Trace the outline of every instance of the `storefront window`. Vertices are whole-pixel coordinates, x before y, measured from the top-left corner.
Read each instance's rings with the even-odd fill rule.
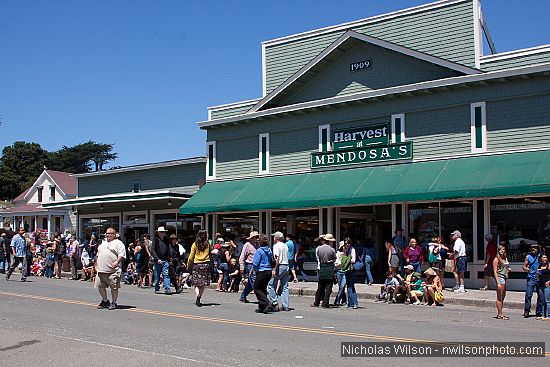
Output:
[[[201,217],[185,216],[179,215],[176,213],[168,213],[164,214],[159,214],[155,215],[154,226],[155,229],[163,225],[168,231],[167,235],[176,234],[180,240],[184,242],[186,250],[190,250],[191,246],[195,239],[196,232],[201,228]]]
[[[292,234],[295,238],[295,242],[300,245],[305,247],[305,251],[306,261],[316,261],[315,252],[315,246],[314,239],[318,237],[319,233],[319,210],[302,210],[304,211],[281,212],[272,212],[272,232],[279,231],[285,234]]]
[[[531,244],[538,243],[544,246],[550,244],[550,198],[547,197],[543,198],[533,198],[490,200],[490,214],[491,232],[495,239],[497,244],[502,241],[506,242],[509,261],[522,262],[527,254]]]
[[[221,233],[224,238],[228,239],[233,236],[243,236],[248,237],[251,231],[259,231],[259,217],[258,213],[239,213],[237,214],[219,214],[216,232]]]
[[[409,205],[409,238],[414,237],[423,248],[427,260],[427,245],[434,236],[441,236],[444,244],[450,244],[451,240],[450,234],[455,230],[459,230],[466,245],[466,252],[469,262],[473,261],[473,202],[469,201],[463,201],[459,202],[440,202],[417,204],[413,204]]]
[[[107,228],[111,227],[115,228],[118,233],[119,229],[119,217],[103,217],[99,218],[83,218],[82,221],[81,238],[85,238],[94,234],[98,237],[104,235]]]

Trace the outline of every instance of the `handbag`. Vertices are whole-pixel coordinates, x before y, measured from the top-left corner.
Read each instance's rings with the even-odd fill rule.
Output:
[[[454,260],[450,259],[446,259],[445,262],[445,272],[454,272],[455,270],[455,265]]]
[[[442,303],[444,301],[444,297],[442,292],[438,290],[437,289],[434,293],[435,302],[438,303]]]

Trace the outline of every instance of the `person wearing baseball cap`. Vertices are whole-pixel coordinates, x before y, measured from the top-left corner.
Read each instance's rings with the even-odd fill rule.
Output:
[[[464,242],[461,237],[461,231],[456,230],[451,233],[451,237],[454,242],[453,249],[454,253],[454,257],[456,260],[456,270],[458,274],[458,282],[453,290],[454,292],[461,293],[465,293],[464,284],[464,275],[467,270],[467,264],[466,247]]]
[[[284,234],[279,231],[272,234],[273,240],[273,253],[275,260],[275,267],[272,271],[272,278],[268,285],[268,291],[271,311],[290,311],[289,304],[289,297],[288,284],[289,276],[288,247],[284,241]],[[278,302],[278,296],[276,291],[278,284],[282,292],[281,297],[282,307],[279,309]]]

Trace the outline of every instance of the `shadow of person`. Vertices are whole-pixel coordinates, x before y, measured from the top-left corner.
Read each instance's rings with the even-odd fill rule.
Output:
[[[137,308],[135,306],[125,305],[117,305],[117,309],[127,310],[128,309],[133,309]]]

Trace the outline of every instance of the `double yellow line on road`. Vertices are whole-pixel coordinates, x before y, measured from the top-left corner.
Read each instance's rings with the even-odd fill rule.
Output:
[[[177,318],[220,323],[244,326],[277,330],[302,332],[316,334],[323,334],[333,336],[348,337],[362,339],[378,340],[388,342],[415,343],[430,345],[444,345],[453,346],[454,344],[450,342],[445,342],[410,338],[406,338],[360,333],[345,332],[327,329],[308,328],[304,327],[245,321],[187,314],[160,311],[137,308],[131,308],[123,310],[125,311],[143,314],[171,317]],[[0,295],[31,299],[92,307],[98,306],[92,303],[82,301],[72,300],[18,293],[0,291]],[[546,357],[550,357],[550,352],[545,352]]]

